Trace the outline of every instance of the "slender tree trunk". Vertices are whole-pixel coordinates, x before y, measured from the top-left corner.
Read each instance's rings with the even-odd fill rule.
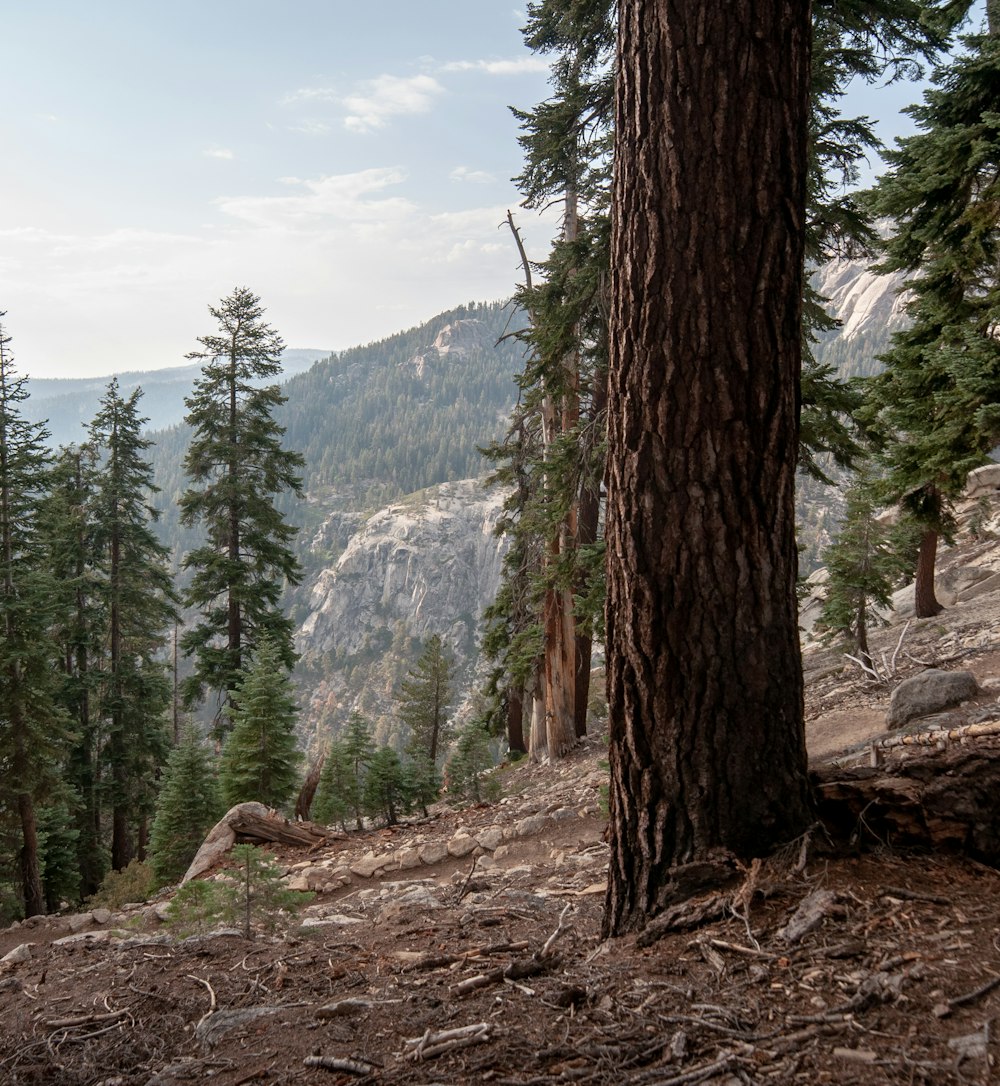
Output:
[[[812,819],[804,739],[801,666],[797,631],[794,490],[800,359],[810,35],[809,5],[780,0],[736,0],[721,6],[694,0],[622,0],[620,7],[610,342],[608,493],[608,689],[611,733],[610,866],[604,932],[612,936],[641,926],[669,901],[678,866],[731,854],[744,858],[761,855],[803,832]]]
[[[914,592],[915,613],[917,618],[928,618],[939,614],[943,609],[935,595],[935,572],[938,531],[928,528],[922,535],[919,547]]]
[[[239,464],[237,450],[238,401],[237,396],[237,360],[236,333],[234,333],[230,372],[229,402],[229,421],[230,441],[233,452],[227,466],[230,488],[229,495],[228,556],[232,569],[239,568],[241,521],[236,495],[239,491]],[[234,586],[230,583],[227,601],[227,630],[230,667],[238,671],[242,666],[242,614],[239,596]],[[227,706],[230,714],[236,709],[233,688],[224,693],[225,702],[223,712]],[[215,730],[219,738],[229,729],[221,713]]]
[[[855,623],[855,636],[856,648],[860,659],[870,666],[871,658],[868,640],[866,615],[867,605],[867,598],[862,595],[857,611]]]
[[[575,675],[576,679],[574,705],[576,735],[581,738],[587,734],[587,719],[592,663],[592,638],[577,626],[575,642]],[[586,483],[581,490],[577,523],[577,547],[588,546],[597,542],[600,519],[600,483],[595,480],[592,484]],[[599,372],[594,377],[595,384],[591,409],[591,424],[599,428],[606,413],[607,399],[607,375]],[[586,586],[580,581],[577,585],[577,593],[582,592]]]
[[[41,879],[36,815],[33,800],[29,793],[20,793],[17,798],[17,805],[22,834],[22,847],[20,853],[20,870],[25,918],[45,914],[45,898]]]
[[[527,753],[523,732],[523,715],[524,705],[522,693],[512,687],[508,690],[506,702],[507,730],[508,745],[511,752]]]
[[[529,746],[530,759],[534,762],[539,762],[548,756],[547,745],[547,729],[545,717],[546,706],[543,687],[541,667],[536,673],[531,692],[532,713],[531,718]]]

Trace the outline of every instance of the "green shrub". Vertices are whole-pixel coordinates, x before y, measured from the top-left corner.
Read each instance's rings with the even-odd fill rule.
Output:
[[[112,909],[119,909],[127,903],[145,902],[155,889],[155,880],[151,865],[133,859],[122,871],[109,871],[104,878],[98,891],[87,899],[86,903],[90,908],[101,907]]]

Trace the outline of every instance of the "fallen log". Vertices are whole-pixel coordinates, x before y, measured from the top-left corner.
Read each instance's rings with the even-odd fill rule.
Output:
[[[181,881],[185,883],[213,868],[235,843],[278,844],[293,847],[317,848],[332,839],[341,839],[345,835],[309,822],[291,823],[262,804],[253,801],[234,806],[210,831]]]
[[[988,864],[1000,865],[1000,738],[993,735],[967,736],[963,745],[949,745],[941,749],[909,746],[906,758],[895,758],[878,767],[841,768],[831,765],[817,767],[812,775],[820,818],[836,842],[852,846],[878,843],[965,853]]]

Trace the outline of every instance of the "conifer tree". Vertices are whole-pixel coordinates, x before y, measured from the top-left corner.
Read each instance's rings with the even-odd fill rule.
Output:
[[[456,738],[454,753],[447,764],[448,795],[462,796],[476,803],[496,799],[500,789],[497,781],[485,775],[495,764],[489,745],[490,737],[488,729],[481,719],[473,719],[460,730]]]
[[[167,756],[165,714],[171,700],[165,664],[157,657],[166,643],[166,631],[176,617],[176,596],[166,564],[167,553],[150,528],[157,515],[148,500],[154,491],[151,465],[142,457],[151,443],[140,434],[146,419],[139,413],[140,388],[123,399],[113,378],[90,428],[90,440],[100,458],[100,481],[93,499],[94,546],[101,555],[107,580],[102,589],[106,599],[108,655],[103,678],[102,712],[106,720],[104,753],[108,766],[108,786],[112,823],[111,862],[114,870],[122,870],[145,844],[147,819],[152,816],[155,773]]]
[[[189,727],[184,733],[181,744],[170,753],[157,802],[150,840],[151,860],[154,875],[160,884],[174,883],[182,877],[209,830],[222,814],[222,803],[216,775],[215,759],[193,728]]]
[[[0,312],[0,793],[15,822],[20,843],[18,861],[22,903],[25,917],[45,913],[45,899],[39,853],[38,804],[58,774],[66,718],[55,702],[55,670],[48,630],[52,616],[53,584],[40,562],[41,544],[38,535],[39,506],[47,488],[50,459],[45,447],[45,428],[24,419],[21,406],[28,397],[25,378],[17,376],[8,336],[2,323],[5,313]]]
[[[364,781],[368,766],[375,752],[375,747],[369,723],[363,715],[353,711],[347,721],[341,740],[350,775],[350,786],[345,798],[350,812],[354,816],[357,828],[362,829],[363,799]]]
[[[909,109],[920,130],[886,155],[891,167],[874,192],[874,207],[895,222],[881,269],[914,273],[908,282],[910,326],[895,335],[892,348],[882,358],[886,370],[871,381],[869,411],[888,439],[883,458],[889,491],[925,527],[917,562],[915,598],[917,617],[929,617],[941,609],[934,592],[934,569],[938,536],[950,526],[950,501],[961,492],[968,472],[983,463],[1000,438],[1000,354],[996,334],[1000,313],[1000,215],[996,214],[1000,190],[1000,125],[996,108],[1000,78],[1000,3],[989,0],[987,32],[965,39],[966,51],[935,73],[935,86],[925,93],[923,103]]]
[[[570,714],[578,736],[584,732],[590,667],[589,637],[602,635],[604,544],[598,537],[600,481],[604,476],[610,222],[608,215],[616,5],[608,0],[540,0],[527,6],[526,45],[552,60],[551,97],[531,111],[517,111],[526,164],[519,181],[529,207],[565,201],[565,230],[542,263],[542,282],[533,282],[527,254],[520,250],[526,283],[515,295],[531,321],[521,336],[531,348],[520,382],[521,396],[505,439],[484,451],[498,466],[494,480],[514,487],[506,505],[506,527],[514,541],[505,562],[504,587],[487,615],[484,645],[496,664],[488,688],[506,711],[512,750],[522,747],[522,699],[532,701],[531,750],[559,757],[571,743]],[[843,118],[838,103],[852,79],[876,80],[918,74],[920,63],[943,45],[954,3],[949,0],[818,0],[814,7],[806,257],[812,263],[840,254],[856,255],[872,246],[875,235],[859,201],[848,193],[857,176],[857,162],[879,146],[868,118]],[[849,422],[860,403],[859,392],[812,359],[812,340],[836,326],[817,294],[806,283],[799,467],[822,480],[830,457],[845,467],[859,455],[857,436]],[[576,685],[567,683],[572,640],[575,644]]]
[[[102,839],[100,782],[101,774],[99,740],[101,725],[98,696],[107,624],[106,594],[100,590],[107,577],[94,541],[93,505],[97,482],[95,450],[90,445],[61,449],[53,469],[49,492],[43,505],[40,525],[45,549],[44,563],[53,577],[54,620],[50,631],[60,658],[58,700],[70,718],[72,734],[65,765],[65,781],[75,794],[80,897],[88,897],[98,891],[107,867],[107,851]]]
[[[845,518],[836,539],[824,553],[823,558],[829,573],[826,597],[821,614],[821,623],[832,631],[849,636],[861,660],[868,665],[871,661],[867,633],[875,624],[881,624],[880,610],[889,608],[892,589],[903,568],[903,561],[895,545],[892,530],[878,519],[877,488],[868,471],[861,468],[847,493]]]
[[[287,524],[275,505],[275,497],[286,491],[301,495],[302,455],[281,448],[282,429],[272,415],[286,399],[277,384],[261,384],[279,374],[283,341],[264,320],[259,298],[242,286],[209,311],[219,325],[217,333],[198,338],[201,347],[187,356],[205,362],[192,396],[185,401],[193,434],[184,465],[191,484],[180,500],[182,524],[203,526],[207,540],[184,558],[184,568],[194,572],[185,602],[201,611],[201,621],[183,636],[184,651],[195,656],[195,670],[184,689],[189,705],[210,689],[218,692],[217,731],[222,735],[229,715],[225,712],[244,664],[264,636],[272,640],[284,669],[293,667],[292,625],[278,607],[284,586],[300,582],[300,567],[289,546],[296,529]]]
[[[398,823],[400,813],[404,811],[408,801],[404,768],[398,754],[393,748],[386,746],[378,749],[372,756],[365,779],[364,788],[364,796],[365,808],[371,815],[383,817],[387,825],[391,826]]]
[[[338,824],[346,831],[346,820],[354,813],[355,803],[360,812],[362,794],[358,789],[350,758],[343,740],[332,742],[324,761],[312,807],[312,815],[315,820],[326,825]],[[357,818],[358,829],[362,829],[360,813]]]
[[[220,780],[223,797],[227,806],[249,801],[257,801],[275,808],[284,808],[298,787],[298,771],[302,756],[296,747],[294,728],[297,712],[288,671],[280,645],[266,637],[258,642],[253,659],[245,667],[234,687],[234,701],[229,711],[233,725],[222,752]]]
[[[81,900],[81,879],[78,855],[80,834],[72,804],[74,797],[64,788],[58,801],[52,802],[53,797],[38,812],[38,824],[42,877],[47,912],[57,912],[64,902],[75,904]]]
[[[408,731],[407,751],[412,759],[425,761],[433,772],[436,768],[453,731],[447,716],[451,695],[451,684],[452,665],[439,635],[435,634],[428,639],[418,660],[402,684],[398,698],[399,718]]]

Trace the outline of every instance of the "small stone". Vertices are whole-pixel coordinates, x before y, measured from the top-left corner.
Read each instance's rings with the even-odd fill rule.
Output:
[[[385,868],[389,861],[389,857],[385,856],[376,856],[373,852],[369,852],[359,860],[349,866],[351,873],[359,877],[366,878],[372,878],[375,874]]]
[[[285,884],[288,890],[301,892],[310,890],[310,881],[304,874],[298,874],[285,879]]]
[[[94,922],[102,926],[110,922],[112,915],[111,911],[105,908],[98,908],[92,911],[91,915]]]
[[[93,919],[92,913],[87,913],[73,914],[66,918],[67,924],[71,932],[75,933],[80,931],[87,927],[92,923]]]
[[[493,856],[495,860],[500,860],[510,855],[511,851],[510,845],[502,844],[497,847],[493,852]]]
[[[446,845],[439,842],[431,842],[419,848],[419,854],[421,862],[426,865],[434,865],[439,863],[448,858],[449,853]]]
[[[475,838],[463,833],[458,833],[447,843],[447,852],[451,855],[457,858],[463,857],[474,851],[478,847]]]
[[[475,838],[477,843],[483,848],[492,852],[502,846],[503,838],[503,830],[499,827],[493,826],[477,834]]]

